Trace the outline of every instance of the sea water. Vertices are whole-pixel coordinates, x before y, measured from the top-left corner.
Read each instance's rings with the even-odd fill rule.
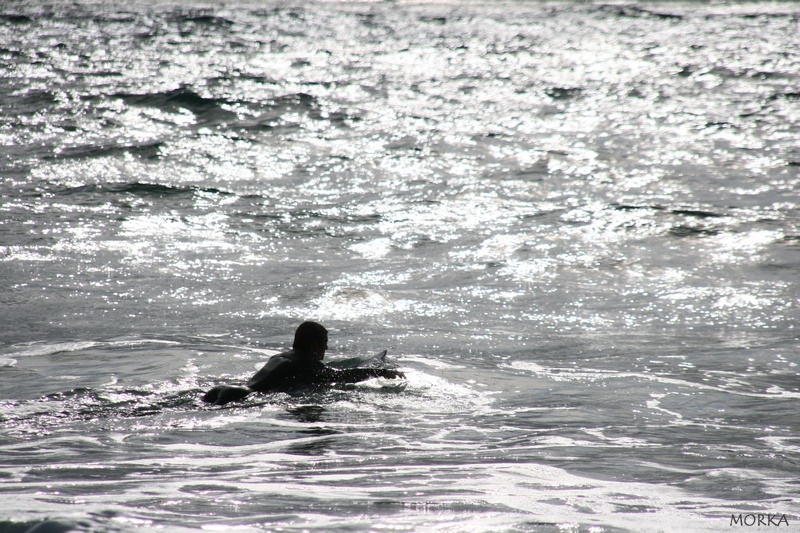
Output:
[[[11,1],[0,8],[0,530],[105,531],[730,531],[764,516],[800,528],[800,339],[800,5],[792,3],[367,2]],[[297,324],[310,319],[329,327],[331,361],[389,350],[388,360],[405,371],[406,380],[375,380],[308,393],[255,395],[225,408],[204,406],[198,398],[216,383],[240,385],[272,355],[289,346]]]

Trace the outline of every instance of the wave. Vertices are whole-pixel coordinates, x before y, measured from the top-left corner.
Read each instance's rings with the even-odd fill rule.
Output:
[[[78,186],[65,187],[47,190],[47,192],[65,196],[87,194],[128,194],[143,197],[158,197],[188,195],[193,195],[197,193],[203,193],[219,195],[232,195],[233,193],[212,187],[165,185],[161,184],[135,181],[135,182],[90,184]]]
[[[44,160],[50,160],[88,158],[95,158],[113,156],[119,154],[130,154],[138,157],[142,159],[154,160],[159,158],[160,151],[164,144],[163,142],[157,141],[148,143],[136,144],[85,144],[69,146],[60,149],[56,154],[43,157]]]
[[[721,230],[711,228],[695,227],[688,225],[677,225],[667,230],[669,234],[676,237],[691,237],[714,236],[721,234]]]
[[[184,389],[165,394],[158,391],[157,387],[123,388],[112,386],[107,388],[90,388],[80,387],[47,395],[38,399],[18,401],[6,400],[0,403],[0,418],[8,432],[27,433],[37,429],[44,432],[58,431],[68,420],[70,424],[82,422],[106,423],[110,421],[149,416],[164,412],[195,410],[201,389],[196,388]]]
[[[648,9],[633,5],[624,5],[610,4],[608,5],[602,5],[597,8],[598,11],[604,13],[617,17],[634,18],[647,18],[658,19],[677,22],[682,21],[684,17],[680,14],[670,13]]]
[[[191,112],[197,119],[197,126],[221,126],[229,130],[292,130],[302,127],[295,121],[297,115],[304,116],[313,120],[325,121],[334,126],[343,126],[348,121],[357,121],[361,118],[353,112],[334,110],[326,110],[315,96],[302,92],[286,94],[257,102],[253,102],[215,97],[206,97],[185,86],[169,91],[139,94],[117,93],[109,96],[122,99],[128,106],[147,107],[174,112],[182,109]],[[217,83],[228,79],[236,80],[240,77],[234,74],[228,78],[222,77],[214,77],[211,81]],[[259,83],[270,84],[272,80],[253,76],[252,81]]]
[[[520,361],[514,361],[500,366],[526,371],[534,374],[549,376],[560,381],[568,380],[583,381],[638,380],[650,381],[673,386],[689,390],[697,390],[709,392],[713,392],[760,399],[773,399],[800,398],[800,392],[796,390],[787,390],[778,385],[771,384],[761,391],[755,389],[749,390],[742,390],[724,382],[718,385],[654,373],[597,369],[581,369],[545,367],[536,363]]]
[[[13,357],[38,357],[85,350],[92,348],[105,348],[109,349],[146,346],[151,345],[177,345],[180,341],[163,339],[146,339],[123,339],[104,341],[69,341],[52,343],[48,342],[36,343],[32,343],[23,347],[18,347],[3,355]]]
[[[204,26],[218,28],[226,28],[234,25],[233,21],[227,18],[217,15],[212,14],[212,10],[188,10],[190,11],[175,13],[171,18],[172,22],[188,24],[199,26]]]
[[[637,205],[612,203],[611,207],[617,210],[625,211],[632,210],[645,210],[664,211],[673,214],[699,218],[714,218],[728,216],[726,215],[710,211],[697,209],[683,208],[670,208],[658,205]]]
[[[670,236],[683,238],[686,237],[702,237],[718,235],[724,231],[719,227],[709,227],[700,222],[709,219],[715,219],[729,217],[729,214],[707,210],[681,207],[677,208],[673,208],[657,205],[641,205],[619,204],[611,204],[611,208],[620,211],[626,211],[649,210],[666,214],[679,219],[679,222],[672,225],[666,231]]]
[[[0,111],[7,113],[9,118],[32,115],[49,110],[56,104],[56,98],[54,93],[48,90],[40,89],[30,89],[23,92],[18,92],[12,81],[4,81],[0,87]]]
[[[33,19],[27,15],[13,14],[0,14],[0,22],[3,22],[13,24],[26,24],[31,23]]]
[[[236,113],[222,107],[226,105],[235,105],[239,103],[222,98],[205,97],[186,87],[182,86],[176,89],[168,91],[141,94],[123,93],[116,93],[109,96],[113,98],[120,98],[127,104],[131,106],[152,107],[162,110],[173,111],[185,109],[191,112],[203,122],[222,122],[228,120],[236,120]]]

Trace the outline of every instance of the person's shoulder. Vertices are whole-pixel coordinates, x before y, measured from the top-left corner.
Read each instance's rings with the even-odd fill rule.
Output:
[[[295,365],[296,363],[297,354],[292,350],[272,356],[262,368],[254,375],[250,379],[247,383],[248,387],[253,388],[276,373],[280,369],[285,369]]]

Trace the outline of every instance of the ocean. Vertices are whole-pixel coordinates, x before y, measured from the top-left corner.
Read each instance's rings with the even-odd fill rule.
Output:
[[[131,531],[609,532],[799,530],[800,514],[800,4],[787,2],[356,2],[132,0],[123,3],[81,0],[9,0],[0,6],[0,459],[0,532]],[[327,360],[335,363],[388,349],[387,360],[404,371],[405,380],[377,379],[319,390],[254,395],[224,408],[202,404],[201,394],[218,383],[241,385],[272,355],[290,347],[294,330],[303,320],[318,320],[331,332]]]

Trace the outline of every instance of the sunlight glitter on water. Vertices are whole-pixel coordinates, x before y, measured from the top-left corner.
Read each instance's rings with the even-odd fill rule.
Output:
[[[99,530],[211,528],[317,530],[534,531],[717,530],[739,509],[796,513],[793,456],[796,451],[797,183],[796,10],[789,4],[380,4],[160,6],[137,0],[120,9],[80,3],[11,2],[15,15],[0,18],[0,60],[7,69],[1,109],[0,298],[6,344],[0,358],[5,482],[0,497],[22,511],[8,516],[21,531],[46,518],[82,521]],[[277,352],[291,346],[293,328],[308,318],[322,320],[332,333],[330,358],[388,348],[408,379],[380,380],[304,395],[253,395],[240,404],[220,409],[200,404],[202,392],[219,383],[240,384]],[[130,345],[104,338],[146,339]]]

